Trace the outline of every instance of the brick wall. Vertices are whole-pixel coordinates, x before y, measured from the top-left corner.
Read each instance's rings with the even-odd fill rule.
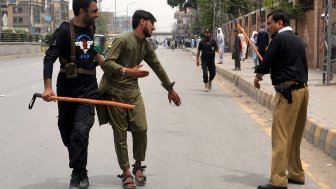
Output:
[[[296,20],[291,20],[291,27],[298,33],[299,37],[303,40],[306,47],[307,58],[309,67],[323,69],[323,59],[324,29],[324,23],[321,18],[321,14],[325,12],[324,11],[323,1],[319,0],[314,0],[314,9],[306,12],[304,16],[299,18],[295,21]],[[260,22],[260,16],[259,9],[255,11],[238,19],[248,36],[250,37],[253,31],[259,31],[261,24],[266,26],[265,22]],[[228,48],[229,52],[232,48],[233,42],[233,35],[232,33],[234,29],[237,29],[237,26],[232,21],[223,25],[224,30],[224,34],[226,38],[226,42],[228,43]],[[336,23],[336,9],[333,9],[333,22]],[[254,25],[252,21],[253,14],[256,14],[256,22]],[[247,23],[243,20],[247,18],[248,19]],[[265,16],[269,13],[267,10]]]

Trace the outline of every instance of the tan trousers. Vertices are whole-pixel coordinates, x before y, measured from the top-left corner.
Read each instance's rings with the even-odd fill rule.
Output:
[[[276,93],[275,99],[276,103],[273,113],[272,134],[272,159],[270,183],[275,186],[287,186],[289,178],[299,181],[304,181],[305,178],[300,156],[300,147],[307,116],[307,109],[309,96],[309,92],[307,87],[292,91],[293,104],[289,104],[287,100],[279,93]]]

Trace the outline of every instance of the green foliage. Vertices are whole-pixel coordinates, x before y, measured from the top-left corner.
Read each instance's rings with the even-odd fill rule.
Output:
[[[95,22],[96,26],[96,32],[94,33],[101,34],[105,34],[109,32],[109,29],[107,24],[109,20],[109,18],[107,17],[109,17],[108,13],[103,12],[102,11],[100,15],[96,20]]]
[[[246,14],[250,12],[252,8],[252,5],[251,0],[227,0],[227,10],[228,14],[232,14],[234,17],[238,17]]]
[[[186,10],[188,8],[192,8],[196,10],[198,7],[198,0],[167,0],[167,4],[171,6],[173,8],[178,7],[180,11],[181,10]]]
[[[201,33],[205,29],[213,30],[212,29],[214,16],[213,13],[213,8],[214,8],[212,3],[209,3],[209,0],[199,0],[199,5],[200,11],[199,15],[200,17]]]
[[[264,0],[264,6],[271,10],[282,10],[286,12],[291,19],[295,19],[300,17],[304,15],[304,12],[308,9],[306,9],[304,4],[302,4],[292,5],[294,4],[287,1],[289,0],[279,0],[275,2],[276,1],[270,0]]]
[[[52,36],[54,34],[50,33],[47,33],[43,39],[43,43],[45,44],[49,44],[50,40],[51,42]]]

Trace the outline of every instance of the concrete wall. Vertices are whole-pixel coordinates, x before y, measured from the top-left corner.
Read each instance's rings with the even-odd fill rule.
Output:
[[[0,43],[0,57],[5,56],[16,56],[28,54],[32,54],[41,53],[41,45],[37,43],[36,44],[28,43],[9,42],[3,42],[5,43]]]

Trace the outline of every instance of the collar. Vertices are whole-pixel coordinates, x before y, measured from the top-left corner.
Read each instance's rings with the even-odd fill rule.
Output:
[[[137,42],[141,42],[147,38],[142,38],[138,35],[140,34],[138,34],[134,31],[130,32],[133,34]]]
[[[290,26],[286,26],[288,27],[285,27],[278,31],[278,33],[280,33],[286,31],[293,31],[293,30]]]

